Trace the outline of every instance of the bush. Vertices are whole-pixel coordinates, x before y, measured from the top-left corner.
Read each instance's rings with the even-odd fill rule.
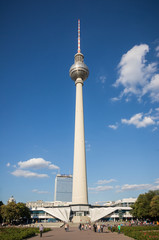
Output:
[[[34,228],[18,227],[20,228],[14,227],[8,227],[4,228],[0,228],[0,239],[3,240],[21,240],[35,236],[38,232],[39,234],[39,230],[38,228]],[[50,229],[48,228],[44,228],[44,232],[50,231]]]
[[[124,235],[128,236],[137,240],[148,240],[152,239],[152,240],[154,239],[159,240],[159,226],[134,226],[130,227],[126,226],[122,226],[121,229],[121,233],[124,233]],[[113,229],[111,230],[118,232],[117,227],[113,227]]]

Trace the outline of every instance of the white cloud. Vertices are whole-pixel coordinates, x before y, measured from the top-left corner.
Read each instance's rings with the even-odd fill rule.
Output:
[[[99,77],[101,83],[104,84],[106,81],[106,76],[103,75]]]
[[[39,194],[48,194],[50,192],[46,191],[40,191],[36,189],[33,189],[32,192]]]
[[[130,120],[125,119],[121,119],[121,122],[124,124],[137,126],[135,127],[139,128],[146,127],[150,125],[154,125],[155,123],[151,116],[143,116],[143,113],[140,113],[136,114],[129,119]]]
[[[147,93],[149,93],[152,100],[152,102],[159,102],[159,74],[155,74],[147,85],[145,85],[145,87],[143,89],[143,95]]]
[[[151,189],[150,190],[154,191],[155,190],[159,190],[159,185],[158,185],[151,187]]]
[[[157,46],[156,49],[155,49],[157,54],[156,54],[158,58],[159,56],[159,46]]]
[[[114,124],[116,125],[108,125],[108,127],[114,130],[116,130],[118,128],[118,124]]]
[[[97,180],[99,181],[95,184],[100,184],[100,185],[109,183],[113,182],[117,182],[116,181],[115,179],[111,179],[109,180]]]
[[[145,189],[149,189],[153,186],[150,184],[136,184],[132,185],[126,184],[122,186],[121,189],[122,190],[118,190],[121,192],[126,191],[132,191],[133,189],[133,191]]]
[[[53,164],[51,164],[47,167],[50,169],[59,169],[59,167]]]
[[[19,167],[22,169],[32,168],[35,169],[45,168],[54,169],[59,169],[59,167],[55,165],[51,164],[51,162],[49,161],[47,161],[42,158],[33,158],[26,161],[22,162],[20,162],[22,161],[18,162]]]
[[[153,132],[157,131],[159,129],[156,127],[154,127],[152,131]]]
[[[120,95],[119,97],[115,97],[111,98],[111,101],[114,102],[121,100],[121,99]]]
[[[141,44],[135,46],[131,49],[125,54],[123,55],[119,64],[118,67],[119,78],[118,78],[113,86],[117,87],[121,85],[124,89],[117,98],[113,98],[112,100],[120,100],[122,97],[126,96],[128,100],[130,96],[135,95],[137,96],[138,100],[142,100],[141,99],[145,94],[149,93],[152,102],[159,101],[159,97],[158,78],[156,73],[157,71],[157,63],[153,62],[152,63],[148,63],[145,59],[146,54],[149,52],[149,46],[146,44]],[[156,88],[157,85],[157,90]]]
[[[113,189],[113,187],[111,186],[99,186],[95,187],[89,187],[88,189],[91,191],[97,192],[101,191],[105,191]]]
[[[89,152],[91,149],[91,145],[92,144],[88,143],[88,141],[85,141],[85,147],[87,152]]]
[[[10,167],[10,163],[9,162],[5,165],[8,167]]]
[[[159,184],[159,178],[157,179],[156,179],[155,183],[158,184]]]
[[[11,174],[17,177],[21,177],[30,178],[34,177],[37,178],[46,178],[49,176],[46,174],[39,174],[34,172],[18,169],[14,171],[11,173]]]

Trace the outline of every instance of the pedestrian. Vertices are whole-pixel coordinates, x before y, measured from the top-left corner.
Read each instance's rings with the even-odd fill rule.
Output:
[[[100,232],[100,225],[98,223],[97,228],[99,234]]]
[[[102,234],[103,232],[103,227],[105,226],[101,225],[100,227],[101,229]]]
[[[67,222],[67,231],[69,231],[69,224]]]
[[[118,234],[120,234],[121,225],[119,223],[118,228]]]
[[[79,227],[80,232],[81,230],[81,223],[80,223],[78,229]]]
[[[65,230],[67,233],[68,226],[66,222],[65,225]]]
[[[93,226],[94,232],[96,232],[97,226],[94,222]]]
[[[39,228],[40,233],[40,237],[42,237],[42,234],[44,229],[42,223]]]

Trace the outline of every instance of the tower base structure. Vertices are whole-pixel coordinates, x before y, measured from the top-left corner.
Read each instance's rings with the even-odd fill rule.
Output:
[[[89,211],[90,205],[82,204],[78,205],[80,204],[78,204],[70,206],[71,210],[72,220],[71,218],[72,223],[89,223],[91,220],[89,216]]]
[[[109,221],[110,219],[116,221],[114,220],[125,219],[129,219],[129,220],[133,219],[133,216],[131,216],[130,211],[132,209],[130,206],[124,207],[122,207],[118,202],[116,206],[112,205],[113,206],[96,206],[83,204],[79,204],[75,205],[71,204],[58,206],[49,206],[47,202],[46,207],[44,203],[40,204],[42,205],[35,206],[35,202],[26,205],[30,208],[31,213],[32,211],[31,217],[33,220],[33,222],[41,220],[44,218],[43,222],[47,222],[47,218],[49,221],[51,218],[56,221],[60,221],[70,223],[68,222],[77,223],[83,223],[81,224],[88,223],[92,223],[100,220],[104,218],[105,220]],[[37,217],[39,216],[39,220],[37,219],[35,218],[35,213]],[[43,212],[42,216],[40,215],[39,214]],[[39,213],[38,216],[37,216],[37,212],[40,212]]]

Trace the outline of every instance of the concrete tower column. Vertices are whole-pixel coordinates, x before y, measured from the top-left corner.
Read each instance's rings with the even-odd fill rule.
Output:
[[[83,81],[81,78],[77,78],[75,82],[76,86],[76,100],[75,121],[75,126],[74,147],[74,158],[73,179],[73,184],[72,203],[75,204],[88,204],[87,182],[86,169],[85,145],[84,126],[83,102],[83,95],[82,91]]]

